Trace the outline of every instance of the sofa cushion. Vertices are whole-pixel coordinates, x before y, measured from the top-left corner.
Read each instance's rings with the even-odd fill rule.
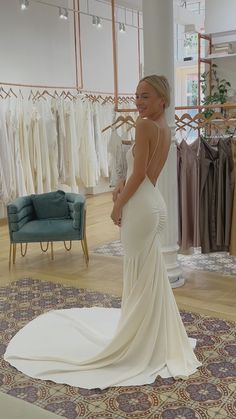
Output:
[[[24,243],[29,242],[40,242],[55,241],[74,240],[78,240],[82,239],[82,232],[78,229],[74,229],[72,219],[60,219],[56,220],[50,219],[45,220],[41,219],[42,220],[34,220],[27,223],[18,231],[12,233],[14,242],[20,242]]]
[[[65,193],[59,189],[58,191],[46,193],[35,195],[31,195],[31,197],[36,216],[39,219],[62,219],[69,218],[69,210]]]

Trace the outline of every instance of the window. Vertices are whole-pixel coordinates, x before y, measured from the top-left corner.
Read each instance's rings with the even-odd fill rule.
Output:
[[[188,106],[193,106],[197,105],[197,97],[198,91],[197,93],[198,79],[197,74],[191,73],[189,74],[187,74],[186,81],[187,86],[186,87],[187,105]]]

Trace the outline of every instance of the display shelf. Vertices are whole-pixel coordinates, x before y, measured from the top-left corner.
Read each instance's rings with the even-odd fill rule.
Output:
[[[232,57],[236,56],[236,53],[232,53],[228,54],[224,54],[218,55],[214,54],[210,54],[207,56],[202,59],[204,59],[208,60],[213,59],[218,59]]]
[[[217,32],[206,34],[204,35],[206,36],[210,36],[212,40],[212,44],[215,45],[222,43],[229,42],[229,43],[236,42],[236,30],[229,30],[231,31]]]

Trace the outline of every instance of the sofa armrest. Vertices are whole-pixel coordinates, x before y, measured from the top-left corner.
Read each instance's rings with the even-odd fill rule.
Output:
[[[7,206],[8,224],[9,228],[9,232],[11,240],[12,242],[12,232],[18,231],[19,230],[28,222],[34,219],[35,218],[35,214],[34,210],[30,196],[24,196],[22,197],[16,198],[14,201],[10,202]]]
[[[85,197],[81,194],[71,193],[66,193],[66,198],[69,206],[70,214],[70,215],[73,220],[73,228],[80,230],[83,237],[84,229],[85,214],[86,206],[86,201]]]
[[[7,210],[9,214],[14,214],[18,213],[25,207],[32,205],[31,197],[29,196],[24,196],[16,198],[14,201],[13,201],[8,204],[7,206]]]

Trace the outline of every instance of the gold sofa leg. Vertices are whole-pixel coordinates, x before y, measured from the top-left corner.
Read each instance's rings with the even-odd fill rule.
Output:
[[[13,264],[15,264],[16,256],[16,248],[17,244],[15,243],[13,243]]]
[[[70,251],[72,247],[72,241],[69,241],[69,247],[67,247],[65,240],[64,242],[64,246],[67,251]]]
[[[12,255],[12,249],[13,245],[14,244],[10,243],[9,252],[9,271],[11,269],[11,265]]]
[[[12,261],[14,265],[15,264],[16,258],[16,248],[17,244],[15,243],[10,243],[9,254],[9,271],[11,268],[11,263]],[[23,251],[23,246],[21,242],[21,256],[24,257],[26,255],[28,246],[28,243],[25,244],[25,248]]]
[[[88,267],[89,258],[87,244],[86,237],[85,235],[84,239],[81,240],[81,244],[85,258],[86,264]]]
[[[54,255],[53,246],[53,242],[50,242],[51,250],[51,260],[54,260]]]
[[[85,209],[84,222],[84,236],[82,240],[81,239],[81,244],[85,258],[86,264],[88,267],[89,259],[88,248],[87,244],[86,231],[86,211]]]
[[[24,257],[25,257],[26,253],[27,253],[28,243],[25,243],[25,248],[23,251],[23,245],[21,242],[21,256]]]
[[[47,252],[49,246],[49,242],[48,241],[46,247],[44,250],[42,242],[40,242],[40,247],[42,251],[43,252]]]

